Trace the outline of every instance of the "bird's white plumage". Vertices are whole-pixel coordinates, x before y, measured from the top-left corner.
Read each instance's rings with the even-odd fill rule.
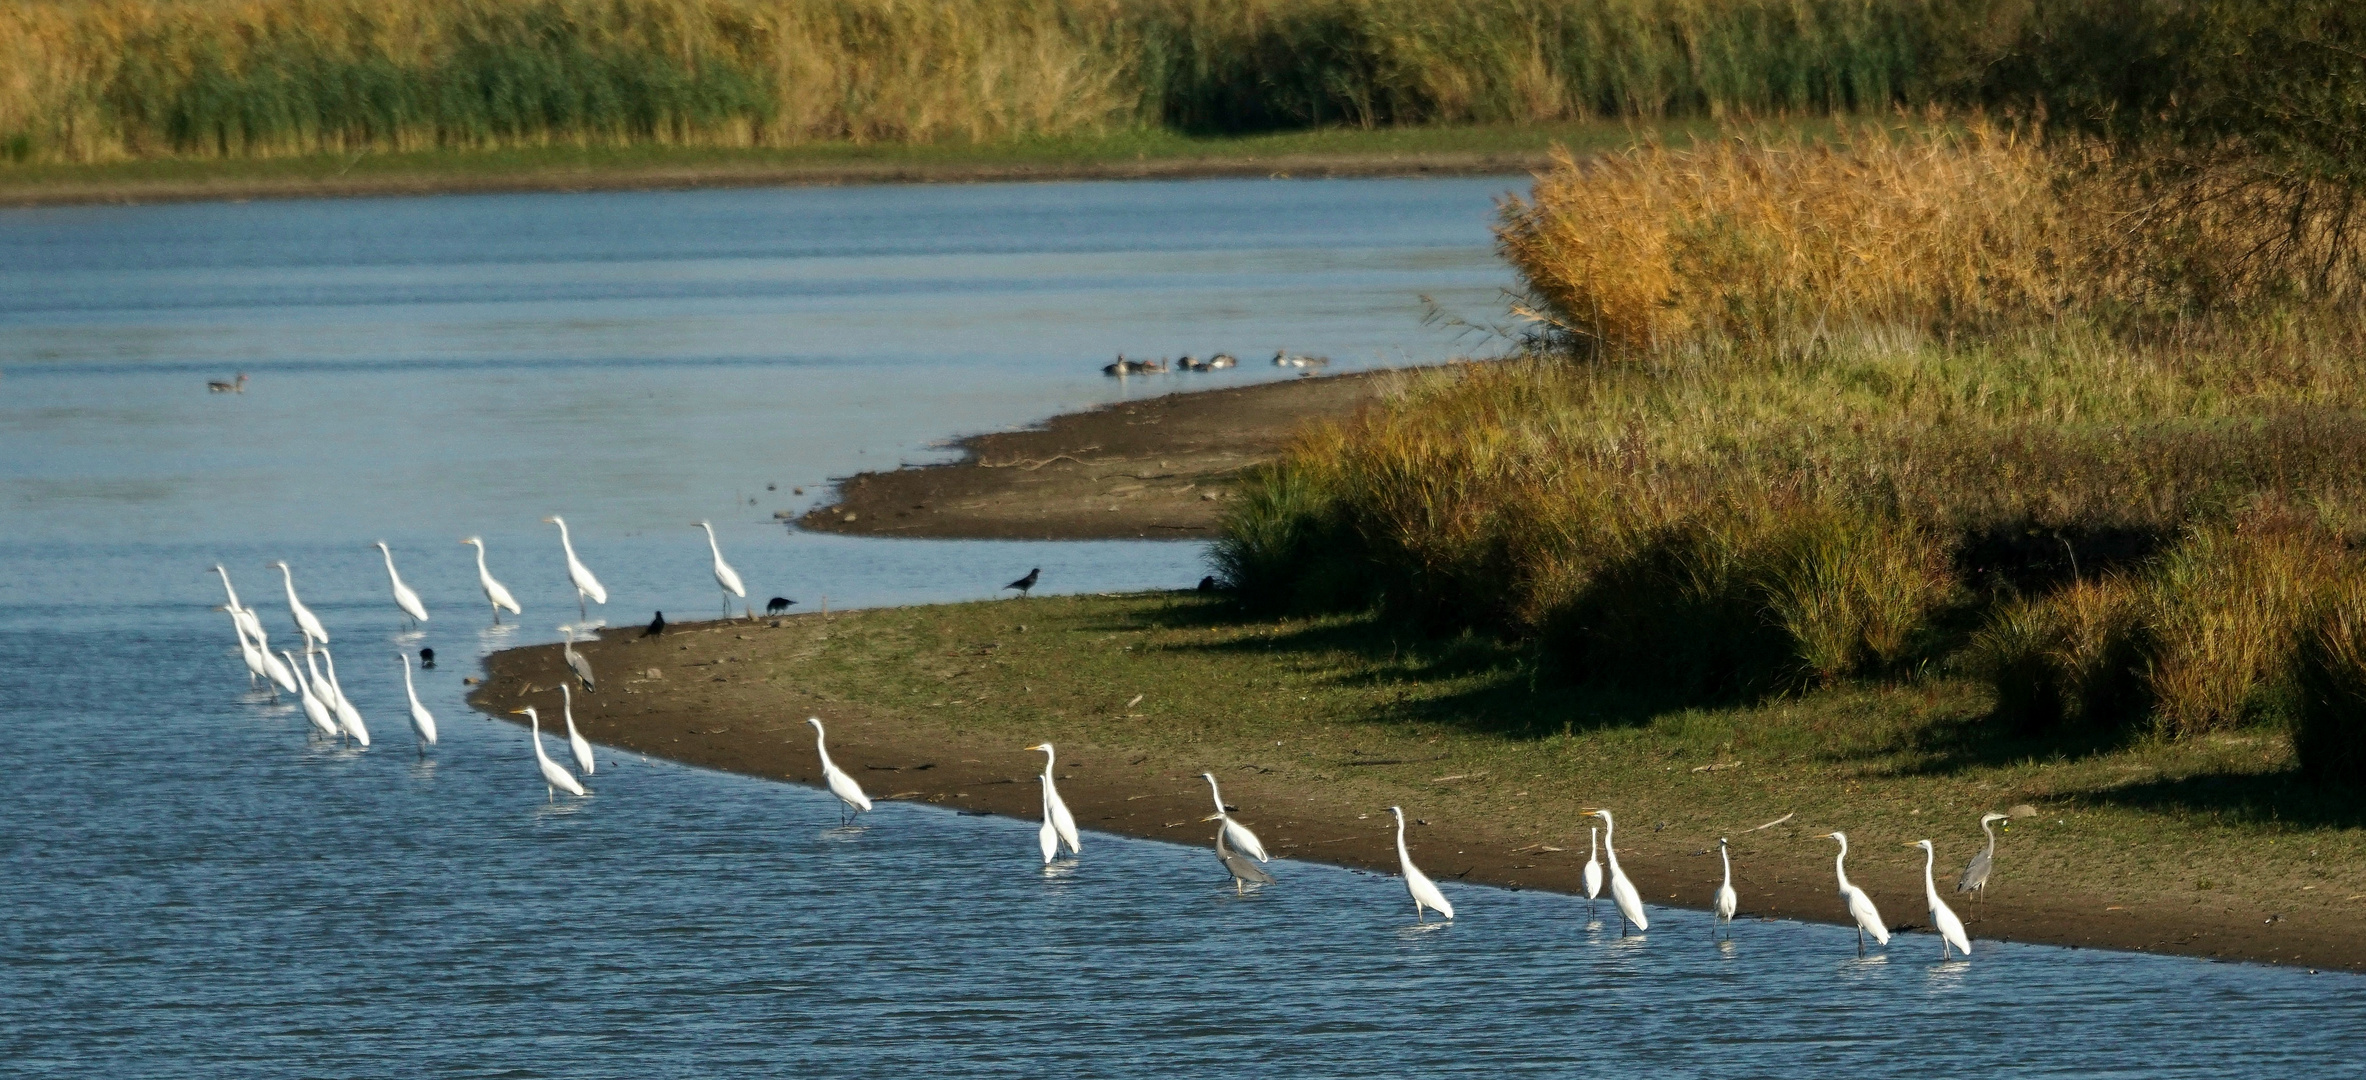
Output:
[[[596,765],[591,746],[586,738],[581,735],[572,717],[571,690],[563,681],[559,687],[562,691],[563,717],[567,740],[576,765],[583,775],[587,777],[596,774]]]
[[[1738,911],[1738,892],[1733,888],[1728,843],[1725,838],[1720,838],[1719,850],[1723,872],[1723,880],[1714,897],[1713,913],[1718,921],[1730,923]]]
[[[339,729],[334,714],[314,691],[311,681],[303,676],[303,670],[313,670],[317,675],[317,669],[311,667],[309,653],[305,665],[297,665],[292,654],[282,651],[283,655],[297,681],[301,707],[307,718],[322,734],[334,737]]]
[[[332,656],[324,646],[319,652],[327,666],[328,684],[334,698],[334,712],[338,719],[340,727],[360,745],[364,747],[371,745],[370,736],[360,713],[343,692],[336,673]]]
[[[1826,835],[1840,844],[1835,866],[1839,893],[1861,936],[1870,935],[1878,944],[1887,945],[1891,933],[1868,895],[1849,881],[1845,872],[1845,859],[1849,848],[1845,834],[1837,831]]]
[[[1583,870],[1583,881],[1587,898],[1591,900],[1599,897],[1603,883],[1603,870],[1598,853],[1599,828],[1589,828],[1589,858]]]
[[[548,757],[540,741],[538,713],[530,706],[514,711],[528,716],[530,723],[530,741],[540,772],[546,784],[546,796],[550,796],[554,790],[567,790],[571,795],[584,796],[586,791],[580,782],[563,767]]]
[[[569,580],[579,594],[579,611],[584,597],[603,604],[607,603],[607,592],[590,570],[581,562],[571,544],[571,537],[567,526],[562,517],[553,515],[544,519],[546,523],[553,523],[559,527]]]
[[[1059,849],[1059,838],[1053,822],[1051,778],[1047,775],[1040,777],[1042,821],[1037,835],[1043,863],[1047,865],[1054,861]]]
[[[306,637],[308,650],[312,642],[325,644],[331,641],[326,630],[314,614],[298,597],[292,583],[292,570],[284,560],[269,564],[282,570],[286,597],[291,614],[301,634]]]
[[[298,693],[298,685],[293,670],[281,661],[280,656],[267,651],[267,647],[259,643],[258,648],[262,653],[262,657],[268,676],[283,689],[291,693]]]
[[[854,812],[869,812],[872,808],[871,801],[852,777],[834,764],[827,751],[823,722],[817,717],[809,717],[809,722],[816,731],[817,750],[828,790]]]
[[[1080,854],[1080,837],[1073,817],[1065,803],[1058,793],[1053,778],[1054,763],[1056,756],[1053,745],[1047,742],[1027,748],[1046,752],[1047,758],[1042,776],[1047,807],[1047,819],[1055,829],[1059,839],[1072,854]]]
[[[1950,945],[1968,957],[1972,948],[1964,925],[1936,890],[1934,874],[1935,850],[1932,841],[1925,839],[1917,843],[1926,855],[1925,877],[1926,887],[1926,900],[1933,926],[1937,928],[1942,938],[1942,960],[1947,959]]]
[[[713,561],[712,570],[719,587],[728,594],[744,599],[747,593],[740,575],[726,562],[719,549],[719,544],[710,522],[703,520],[694,523],[704,530],[709,541]],[[728,616],[729,603],[726,599],[725,606]]]
[[[242,605],[225,567],[216,563],[211,569],[221,577],[227,600],[227,609],[242,628],[244,635],[252,640],[268,659],[271,653],[268,638],[257,615],[250,609]],[[293,686],[285,687],[293,693]]]
[[[1405,838],[1406,823],[1401,807],[1391,806],[1396,824],[1396,844],[1400,860],[1400,867],[1404,882],[1416,906],[1417,921],[1422,921],[1424,908],[1437,910],[1447,921],[1455,918],[1454,908],[1434,883],[1412,861]]]
[[[1241,853],[1262,862],[1271,862],[1257,835],[1231,817],[1221,797],[1217,782],[1211,773],[1203,773],[1211,788],[1211,795],[1215,802],[1216,815],[1221,821],[1229,846]]]
[[[1623,918],[1639,931],[1648,931],[1649,921],[1637,891],[1620,866],[1615,851],[1615,826],[1612,814],[1606,809],[1590,809],[1586,811],[1603,821],[1602,847],[1607,863],[1610,889],[1614,904]]]
[[[382,553],[390,582],[392,596],[396,604],[406,615],[420,622],[429,621],[429,616],[418,594],[403,582],[396,569],[388,545],[381,541],[374,544]]]
[[[494,621],[498,624],[500,611],[505,608],[514,614],[522,614],[522,609],[507,588],[490,574],[486,564],[485,546],[481,538],[472,536],[460,541],[465,545],[474,547],[481,588],[493,610]]]
[[[433,714],[420,702],[412,678],[409,655],[398,651],[398,660],[402,665],[412,725],[422,745],[435,745],[439,739]]]
[[[250,690],[255,684],[257,679],[268,679],[268,674],[264,665],[262,652],[249,640],[242,622],[234,611],[229,611],[242,660],[250,674]]]

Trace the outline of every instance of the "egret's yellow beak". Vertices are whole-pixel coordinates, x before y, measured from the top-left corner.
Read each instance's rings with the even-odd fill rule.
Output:
[[[1212,814],[1200,819],[1204,822],[1210,822],[1222,820],[1225,816],[1221,814]]]

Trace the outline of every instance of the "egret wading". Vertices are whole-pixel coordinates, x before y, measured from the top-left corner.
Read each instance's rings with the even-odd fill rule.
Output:
[[[744,601],[747,591],[739,574],[725,560],[721,554],[715,534],[710,522],[702,520],[693,524],[703,529],[709,542],[713,561],[712,569],[714,577],[724,594],[723,613],[726,618],[730,616],[731,598],[736,597]],[[752,619],[752,607],[746,613]]]
[[[564,634],[563,657],[568,667],[588,692],[596,692],[594,675],[587,658],[573,648],[575,639],[573,627],[568,626],[559,627]]]
[[[382,540],[373,544],[381,551],[390,581],[391,594],[398,608],[416,624],[428,621],[429,616],[418,594],[403,582],[395,567],[389,546]]]
[[[580,733],[572,716],[570,688],[562,681],[559,688],[562,692],[562,711],[567,740],[577,768],[583,776],[588,777],[596,773],[596,765],[591,745]]]
[[[1844,833],[1836,831],[1824,836],[1840,843],[1835,865],[1839,893],[1858,931],[1858,951],[1861,956],[1865,952],[1864,939],[1869,935],[1879,944],[1886,946],[1891,936],[1888,928],[1868,895],[1850,882],[1845,872],[1845,860],[1848,850],[1848,842]]]
[[[1424,908],[1438,910],[1446,920],[1451,921],[1455,916],[1453,907],[1431,879],[1420,870],[1411,859],[1405,838],[1406,822],[1401,807],[1393,806],[1389,808],[1396,821],[1396,844],[1403,880],[1416,907],[1417,923],[1425,921]]]
[[[329,687],[334,697],[334,710],[341,726],[362,748],[371,745],[371,740],[362,716],[344,693],[337,675],[332,656],[324,646],[318,651],[327,668]]]
[[[586,599],[606,605],[608,593],[598,580],[576,555],[567,525],[561,517],[554,515],[542,519],[559,527],[568,576],[572,586],[578,594],[580,618],[588,619]]]
[[[1650,925],[1637,891],[1620,866],[1615,851],[1615,823],[1609,810],[1598,808],[1582,808],[1581,813],[1599,817],[1603,824],[1602,849],[1607,861],[1611,894],[1622,919],[1622,937],[1626,936],[1629,923],[1638,932],[1647,932]]]
[[[841,801],[844,808],[841,825],[851,824],[853,815],[872,810],[872,802],[852,777],[834,764],[827,751],[823,723],[819,717],[809,717],[808,721],[815,729],[817,751],[828,790]]]
[[[2009,830],[2009,815],[1991,812],[1983,815],[1980,820],[1980,825],[1987,838],[1986,848],[1974,857],[1964,870],[1955,887],[1955,892],[1971,894],[1974,898],[1983,897],[1991,875],[1997,839],[1993,824],[2000,821],[2006,822]]]
[[[267,636],[257,615],[250,609],[241,604],[225,567],[216,563],[211,569],[221,578],[226,593],[228,609],[244,628],[246,634],[268,656],[271,652]]]
[[[1583,869],[1583,882],[1591,913],[1603,886],[1603,868],[1598,855],[1599,827],[1589,827],[1589,858]]]
[[[1231,818],[1221,797],[1216,778],[1210,773],[1203,772],[1202,776],[1210,785],[1216,808],[1213,820],[1221,820],[1224,825],[1223,831],[1230,839],[1230,844],[1242,853],[1260,862],[1269,862],[1270,858],[1259,840],[1251,830]]]
[[[1054,861],[1058,853],[1060,844],[1057,830],[1053,822],[1051,778],[1047,775],[1040,778],[1041,824],[1038,831],[1038,842],[1043,864],[1047,866]]]
[[[1073,816],[1057,792],[1053,772],[1056,757],[1053,745],[1047,742],[1025,748],[1045,752],[1047,757],[1042,776],[1046,808],[1046,819],[1055,831],[1058,839],[1073,854],[1080,854],[1080,838]]]
[[[530,718],[530,742],[539,768],[546,785],[546,802],[555,800],[555,790],[566,790],[576,796],[585,796],[587,792],[581,783],[561,766],[546,755],[540,741],[538,715],[532,706],[511,711],[513,715],[523,714]]]
[[[334,738],[338,733],[338,727],[333,714],[314,692],[311,684],[303,675],[304,666],[297,664],[292,653],[281,652],[298,684],[298,692],[303,712],[319,734]]]
[[[285,560],[266,564],[281,569],[287,601],[296,626],[305,639],[307,653],[313,648],[314,643],[327,644],[330,640],[327,632],[315,615],[298,597],[292,583],[292,572]]]
[[[1713,938],[1719,924],[1723,925],[1729,939],[1731,935],[1730,924],[1738,910],[1738,895],[1732,884],[1730,860],[1727,839],[1719,838],[1719,852],[1723,869],[1723,881],[1714,895],[1712,933]]]
[[[268,679],[262,655],[248,638],[243,623],[235,612],[222,605],[217,605],[215,610],[225,610],[230,616],[242,661],[248,672],[250,691],[256,686],[259,679],[267,686],[272,686]],[[272,687],[273,696],[276,697],[276,687]]]
[[[416,692],[408,654],[398,650],[398,659],[403,671],[412,725],[419,742],[421,753],[427,747],[437,743],[438,735],[434,717],[421,702]]]
[[[492,576],[486,566],[485,546],[480,537],[472,536],[459,541],[464,545],[475,547],[480,586],[492,610],[493,624],[500,625],[500,613],[505,608],[513,614],[522,614],[522,608],[503,584]]]
[[[1245,895],[1245,888],[1252,885],[1261,886],[1275,883],[1275,879],[1246,854],[1234,851],[1228,843],[1230,828],[1220,828],[1215,837],[1215,850],[1220,861],[1232,878],[1236,887],[1236,895]],[[1218,813],[1201,819],[1205,822],[1230,821],[1224,814]]]
[[[1932,841],[1926,839],[1908,846],[1920,848],[1926,855],[1925,875],[1926,901],[1933,926],[1942,937],[1942,962],[1948,960],[1950,947],[1960,951],[1967,959],[1971,951],[1971,945],[1963,923],[1946,903],[1936,889],[1934,873],[1935,861],[1935,849]]]

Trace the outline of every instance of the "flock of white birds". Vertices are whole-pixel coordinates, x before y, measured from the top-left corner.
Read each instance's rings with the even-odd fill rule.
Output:
[[[339,685],[328,631],[297,594],[289,564],[277,560],[267,565],[280,571],[291,618],[304,643],[301,664],[293,652],[272,649],[258,615],[242,604],[224,566],[211,568],[220,576],[250,682],[297,695],[304,713],[317,735],[367,746],[372,742],[366,722]],[[1607,885],[1624,933],[1648,931],[1650,920],[1637,889],[1621,868],[1614,847],[1615,822],[1609,809],[1587,808],[1580,813],[1601,819],[1601,828],[1589,830],[1589,858],[1583,869],[1584,894],[1592,902]],[[1214,850],[1239,892],[1276,882],[1260,865],[1272,861],[1254,831],[1231,816],[1213,773],[1203,773],[1216,807],[1205,822],[1220,822]],[[1054,779],[1055,747],[1047,741],[1024,749],[1043,752],[1039,851],[1044,864],[1081,853],[1080,833]],[[1856,928],[1860,954],[1868,937],[1886,947],[1892,934],[1870,897],[1846,876],[1847,836],[1838,831],[1825,835],[1839,844],[1835,865],[1839,896]],[[1456,912],[1437,884],[1416,866],[1406,843],[1404,810],[1392,805],[1401,875],[1421,923],[1432,910],[1451,922]],[[1972,947],[1963,923],[1935,887],[1935,846],[1928,838],[1911,845],[1925,852],[1925,900],[1946,960],[1956,951],[1968,957]],[[843,805],[842,825],[874,806],[857,781],[830,759],[822,719],[810,717],[826,787]],[[544,751],[537,709],[529,706],[512,711],[528,718],[531,749],[550,800],[561,790],[579,798],[590,794],[576,774]],[[564,519],[554,515],[543,520],[558,527],[570,585],[578,595],[579,615],[588,618],[588,603],[607,604],[607,590],[576,554]],[[498,626],[501,613],[523,614],[515,596],[488,570],[483,539],[471,536],[460,542],[475,549],[480,587]],[[1712,930],[1729,927],[1739,908],[1727,839],[1717,841],[1724,877],[1712,899]],[[1958,879],[1957,892],[1979,894],[1986,888],[1997,841],[1991,825],[2006,816],[1987,813],[1980,821],[1989,843]],[[407,619],[423,624],[430,618],[418,594],[402,580],[387,543],[374,543],[383,556],[393,601]],[[422,750],[437,743],[436,720],[417,696],[408,653],[399,652],[413,729]],[[562,681],[562,717],[572,759],[584,777],[597,772],[592,748],[572,717],[572,688]],[[710,522],[698,521],[709,542],[715,580],[724,594],[727,614],[733,598],[746,601],[745,583],[724,558]],[[596,682],[587,660],[573,649],[573,627],[561,627],[567,633],[566,660],[578,680],[589,690]]]

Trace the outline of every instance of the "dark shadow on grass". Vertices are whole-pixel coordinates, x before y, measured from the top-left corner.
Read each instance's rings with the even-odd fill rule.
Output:
[[[2031,734],[2011,732],[2005,723],[1989,713],[1932,718],[1900,742],[1851,756],[1860,758],[1902,756],[1919,758],[1913,764],[1894,770],[1899,776],[1932,776],[1953,774],[1974,769],[2002,767],[2028,760],[2080,759],[2126,750],[2139,736],[2131,729],[2066,724],[2055,731]]]
[[[2366,793],[2318,785],[2293,770],[2245,774],[2213,773],[2140,782],[2068,796],[2073,801],[2090,805],[2123,807],[2159,812],[2208,814],[2230,823],[2281,823],[2304,828],[2356,828],[2366,824]]]

